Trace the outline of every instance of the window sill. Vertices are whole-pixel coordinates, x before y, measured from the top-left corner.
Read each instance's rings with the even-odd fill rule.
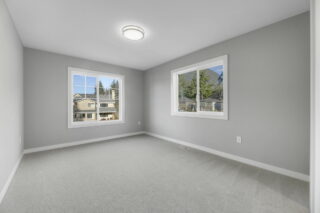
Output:
[[[73,122],[69,123],[68,128],[75,128],[88,127],[99,126],[112,125],[123,124],[126,122],[122,120],[115,120],[113,121],[103,121],[91,122],[87,122],[81,123]]]
[[[213,119],[224,120],[228,120],[228,116],[222,113],[204,113],[184,112],[175,112],[170,115],[174,116],[183,117],[202,118]]]

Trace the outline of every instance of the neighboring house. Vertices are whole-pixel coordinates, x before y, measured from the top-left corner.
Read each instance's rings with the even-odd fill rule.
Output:
[[[82,94],[75,94],[74,97],[73,105],[74,113],[74,121],[79,121],[102,120],[114,120],[118,119],[118,100],[117,93],[115,89],[110,90],[104,94],[100,94],[99,105],[98,107],[97,105],[97,101],[95,97],[89,97]]]

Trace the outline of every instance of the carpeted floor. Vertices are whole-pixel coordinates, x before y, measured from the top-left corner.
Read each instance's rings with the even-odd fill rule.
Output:
[[[0,207],[0,213],[144,213],[301,213],[308,213],[308,184],[304,182],[228,160],[202,152],[190,149],[148,136],[142,135],[93,144],[74,147],[25,155],[6,195]]]

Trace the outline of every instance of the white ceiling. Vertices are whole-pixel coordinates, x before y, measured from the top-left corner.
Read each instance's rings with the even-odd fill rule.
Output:
[[[253,30],[306,11],[309,7],[309,0],[155,0],[22,0],[6,0],[8,6],[15,24],[25,46],[109,63],[143,70],[147,69],[208,46]],[[131,24],[138,25],[145,29],[146,35],[143,41],[131,41],[123,38],[120,31],[121,27]]]

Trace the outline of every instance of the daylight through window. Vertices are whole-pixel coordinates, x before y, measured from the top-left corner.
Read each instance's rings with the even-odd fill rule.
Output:
[[[182,116],[198,117],[224,119],[228,119],[227,86],[227,56],[222,56],[193,65],[172,71],[172,114]]]
[[[87,126],[109,124],[115,123],[123,120],[122,105],[123,76],[114,74],[111,74],[69,67],[69,127]]]

